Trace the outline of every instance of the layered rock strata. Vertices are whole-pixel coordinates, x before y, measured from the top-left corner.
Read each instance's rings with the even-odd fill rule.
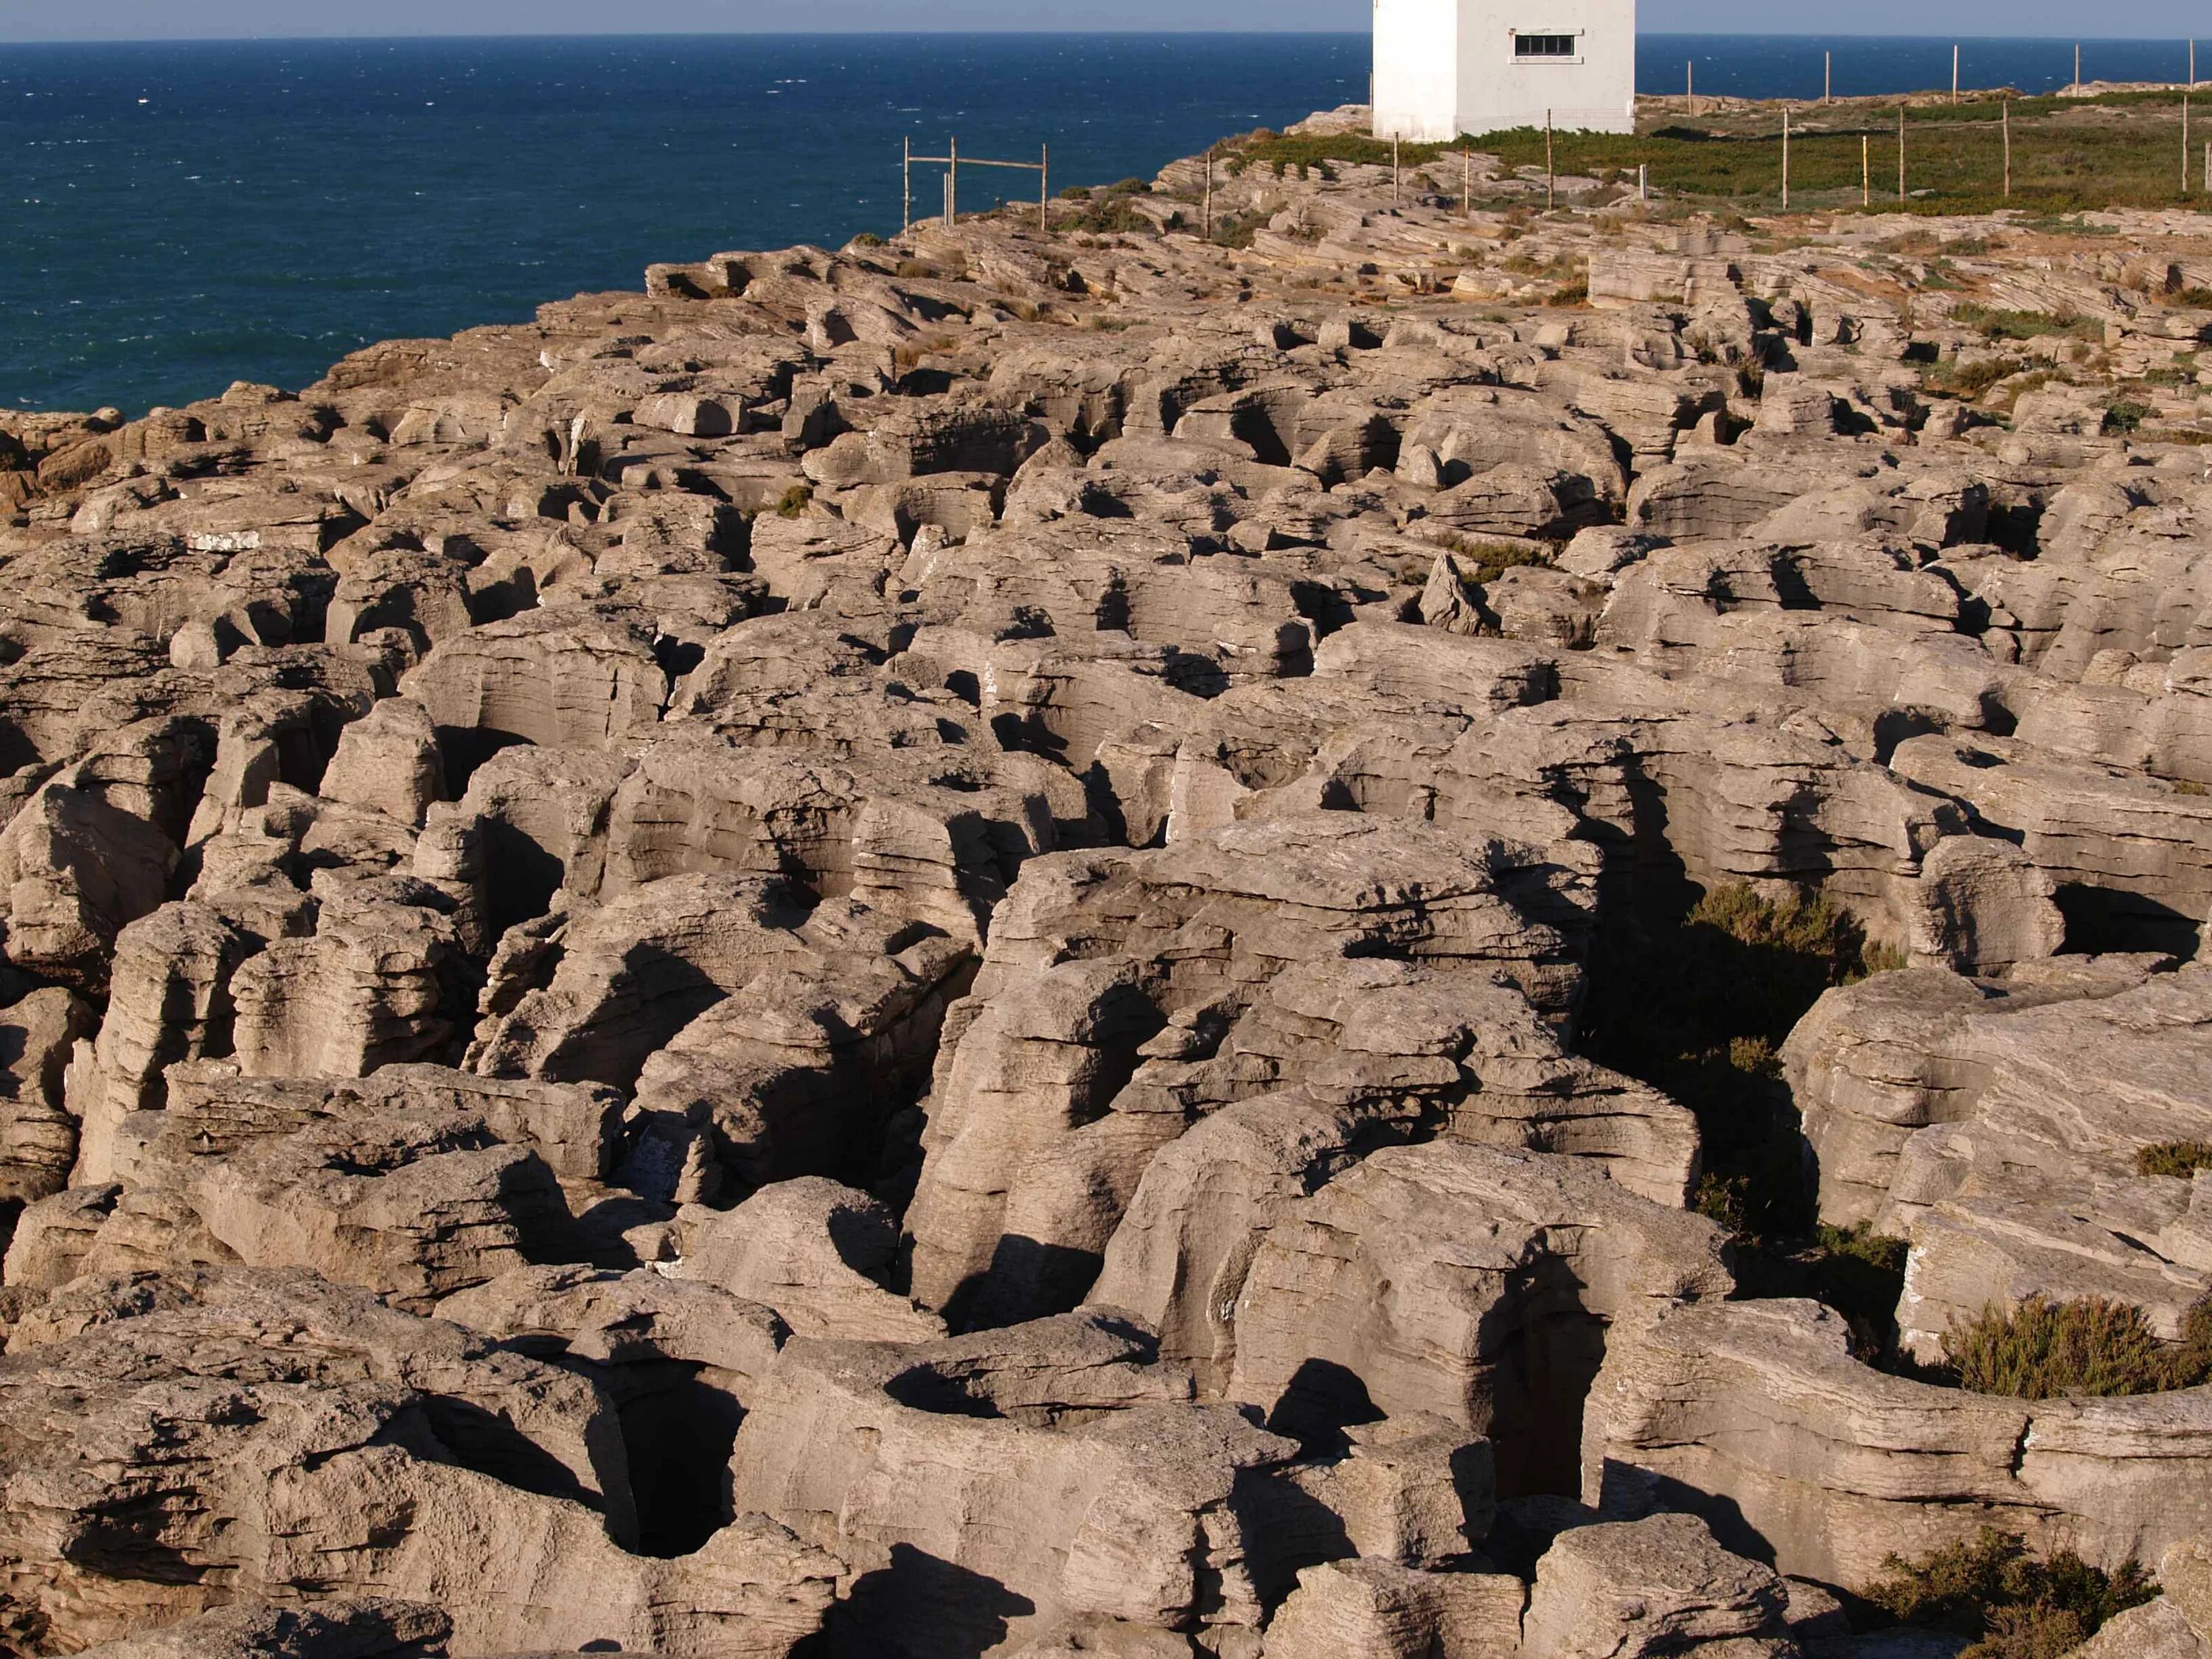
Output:
[[[1763,1659],[1911,1650],[1922,1638],[1848,1629],[1882,1565],[2003,1527],[2102,1565],[2160,1560],[2165,1594],[2099,1635],[2095,1654],[2205,1651],[2206,1391],[2031,1401],[1968,1394],[1866,1362],[1941,1358],[1956,1323],[2034,1294],[2125,1300],[2171,1352],[2212,1279],[2212,1174],[2176,1175],[2212,1137],[2201,927],[2212,907],[2212,658],[2197,364],[2212,254],[2193,219],[2140,211],[2060,224],[1850,216],[1734,231],[1589,179],[1534,216],[1536,181],[1481,162],[1496,211],[1449,198],[1477,162],[1274,168],[1254,159],[1216,185],[1223,240],[1190,234],[1204,169],[1180,161],[1143,192],[826,248],[724,253],[454,338],[372,346],[295,393],[254,386],[147,416],[0,416],[0,1644],[21,1656],[474,1659],[534,1651],[1138,1659]],[[1906,1241],[1895,1351],[1739,1261],[1705,1179],[1741,1127],[1592,1057],[1606,965],[1650,955],[1703,892],[1823,898],[1893,970],[1828,990],[1780,1052],[1811,1216]]]

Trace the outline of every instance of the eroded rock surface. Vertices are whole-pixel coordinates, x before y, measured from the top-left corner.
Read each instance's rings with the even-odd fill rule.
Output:
[[[2024,1401],[1906,1378],[1965,1320],[2036,1293],[2127,1301],[2175,1352],[2212,1278],[2212,1173],[2177,1174],[2212,1137],[2212,580],[2197,364],[2212,243],[2187,216],[2114,213],[2079,226],[1856,216],[1733,231],[1578,179],[1553,215],[1467,208],[1460,183],[1532,208],[1544,184],[1472,155],[1409,169],[1246,166],[1212,180],[1229,247],[1190,234],[1206,170],[1178,161],[1147,191],[823,248],[722,253],[453,339],[374,345],[297,392],[252,386],[148,416],[0,416],[0,1650],[148,1659],[469,1659],[541,1650],[929,1659],[1558,1659],[1910,1653],[1947,1638],[1846,1629],[1882,1565],[2002,1526],[2101,1564],[2160,1559],[2165,1595],[2099,1635],[2096,1655],[2204,1651],[2207,1392]],[[1693,902],[1813,898],[1885,973],[1830,988],[1784,1043],[1622,1070],[1620,963],[1662,990]],[[1906,1242],[1895,1309],[1778,1296],[1774,1243],[1730,1207],[1747,1129],[1698,1091],[1716,1066],[1756,1077],[1797,1243],[1820,1220]],[[1788,951],[1770,940],[1716,996],[1756,998]]]

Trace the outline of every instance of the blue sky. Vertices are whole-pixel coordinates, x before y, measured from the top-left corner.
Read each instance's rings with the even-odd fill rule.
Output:
[[[802,7],[760,0],[637,0],[616,7],[599,0],[103,0],[93,8],[56,5],[50,0],[0,0],[0,42],[82,39],[134,40],[238,36],[483,34],[823,30],[1132,28],[1358,29],[1366,27],[1371,0],[808,0]],[[2051,0],[1958,0],[1932,8],[1921,0],[1859,0],[1845,18],[1816,12],[1817,32],[1962,35],[2048,34],[2069,39],[2083,30],[2081,9]],[[1641,22],[1644,31],[1772,32],[1790,21],[1771,5],[1747,0],[1643,0]],[[2212,35],[2212,19],[2182,0],[2145,0],[2121,13],[2094,13],[2090,36],[2179,37],[2200,27]]]

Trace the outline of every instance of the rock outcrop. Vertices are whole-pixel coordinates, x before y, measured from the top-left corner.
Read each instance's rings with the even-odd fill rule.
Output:
[[[1999,1398],[1942,1382],[1956,1327],[2036,1295],[2129,1304],[2160,1366],[2199,1353],[2212,1282],[2212,580],[2197,357],[2212,269],[2189,216],[2135,210],[2079,222],[1810,216],[1760,233],[1636,204],[1620,180],[1522,179],[1492,157],[1280,166],[1260,134],[1232,169],[1176,162],[1150,187],[827,248],[722,253],[454,338],[371,346],[296,394],[253,385],[143,416],[0,415],[0,1650],[155,1659],[487,1659],[539,1650],[927,1659],[1822,1659],[1917,1652],[1945,1637],[1850,1628],[1884,1565],[2002,1528],[2105,1566],[2159,1560],[2163,1596],[2109,1623],[2087,1652],[2203,1655],[2211,1395]],[[1302,129],[1300,157],[1359,125],[1344,112]]]

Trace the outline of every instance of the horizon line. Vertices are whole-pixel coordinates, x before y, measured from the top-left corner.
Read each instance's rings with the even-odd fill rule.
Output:
[[[990,38],[1161,38],[1272,39],[1284,37],[1364,39],[1369,30],[1292,27],[1268,29],[1160,27],[1140,28],[977,28],[680,29],[527,30],[287,35],[236,33],[0,40],[0,51],[9,47],[168,46],[240,44],[293,46],[538,40],[823,40]],[[1925,33],[1788,30],[1682,29],[1639,30],[1639,40],[1815,40],[1946,43],[2002,42],[2063,45],[2185,43],[2197,38],[2184,33],[2084,34]]]

